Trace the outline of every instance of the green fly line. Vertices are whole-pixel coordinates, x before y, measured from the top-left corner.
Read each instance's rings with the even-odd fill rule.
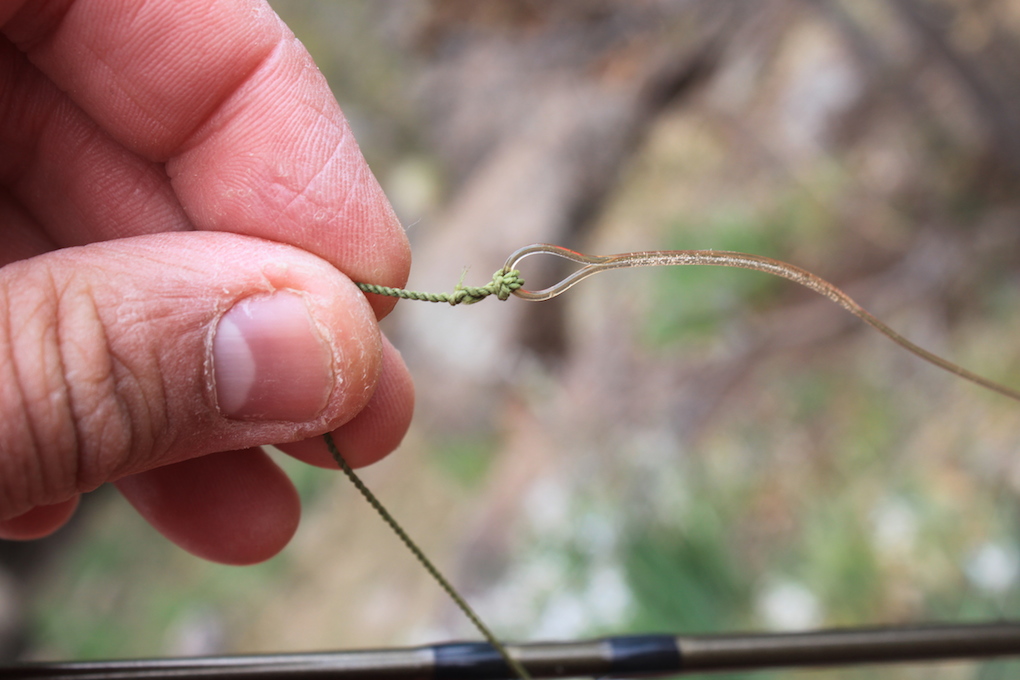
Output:
[[[707,250],[646,251],[604,256],[590,256],[556,245],[536,244],[516,250],[486,285],[478,287],[457,285],[452,293],[427,293],[363,283],[356,284],[363,292],[397,298],[455,305],[473,304],[492,296],[505,301],[512,296],[531,301],[544,301],[558,296],[588,276],[613,269],[649,266],[705,265],[750,269],[785,278],[813,290],[839,305],[914,355],[956,376],[1014,400],[1020,402],[1020,391],[983,377],[920,347],[894,331],[833,284],[799,267],[767,257],[736,252]],[[325,433],[325,442],[333,458],[355,486],[496,651],[520,680],[530,680],[530,675],[488,628],[467,602],[426,556],[354,472],[342,456],[330,434]],[[537,291],[526,290],[518,265],[525,257],[547,253],[570,261],[581,266],[553,286]]]
[[[438,584],[502,658],[521,680],[531,680],[531,676],[521,664],[513,657],[472,608],[412,539],[378,499],[368,488],[343,457],[329,432],[323,434],[326,445],[331,455],[351,482]]]

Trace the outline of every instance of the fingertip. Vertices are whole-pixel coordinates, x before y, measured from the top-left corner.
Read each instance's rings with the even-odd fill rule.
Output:
[[[286,476],[260,448],[252,448],[200,457],[123,478],[116,483],[119,490],[137,511],[164,536],[185,550],[204,559],[230,565],[246,565],[265,561],[280,552],[295,534],[300,516],[300,502],[296,489]]]
[[[65,525],[73,515],[78,506],[80,497],[76,495],[70,499],[53,504],[38,506],[21,515],[0,522],[0,539],[11,540],[32,540],[45,537],[53,533]]]

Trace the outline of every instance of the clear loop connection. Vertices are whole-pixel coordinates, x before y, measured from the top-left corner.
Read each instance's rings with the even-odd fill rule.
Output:
[[[513,292],[514,296],[531,301],[545,301],[558,296],[586,277],[607,269],[604,265],[605,261],[619,256],[611,256],[607,257],[586,255],[563,247],[547,244],[533,244],[519,249],[509,256],[504,266],[504,271],[513,271],[518,269],[518,264],[527,257],[538,254],[550,254],[584,266],[572,273],[555,285],[538,291],[532,291],[520,288]]]
[[[583,266],[554,285],[538,291],[532,291],[521,288],[514,291],[513,295],[529,301],[544,301],[558,296],[589,276],[613,269],[654,266],[701,265],[733,267],[766,272],[792,280],[815,290],[855,313],[858,306],[834,286],[801,268],[767,257],[729,251],[699,250],[672,250],[642,251],[602,256],[587,255],[559,246],[547,244],[534,244],[518,249],[508,258],[502,271],[507,272],[517,270],[517,265],[527,257],[539,254],[548,254],[568,260]]]
[[[790,280],[825,296],[913,354],[950,373],[1009,398],[1020,401],[1020,391],[987,379],[920,347],[899,334],[868,312],[839,288],[802,268],[769,257],[729,251],[700,250],[644,251],[605,256],[590,256],[563,247],[546,244],[535,244],[518,249],[506,261],[503,272],[515,271],[522,260],[532,255],[549,254],[574,262],[583,266],[552,286],[538,291],[531,291],[521,287],[513,291],[513,295],[529,301],[544,301],[558,296],[589,276],[608,270],[631,267],[680,265],[700,265],[733,267],[764,272]]]

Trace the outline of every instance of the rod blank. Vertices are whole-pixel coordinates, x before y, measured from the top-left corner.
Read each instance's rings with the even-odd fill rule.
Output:
[[[700,636],[648,635],[622,636],[576,642],[507,645],[510,654],[527,667],[534,678],[680,675],[699,672],[837,666],[877,663],[975,660],[1014,656],[1020,658],[1020,621],[978,624],[842,629],[801,633],[704,635]],[[420,647],[322,653],[233,656],[180,659],[155,659],[23,664],[0,667],[0,680],[380,680],[490,680],[514,677],[494,647],[486,643],[452,643]]]

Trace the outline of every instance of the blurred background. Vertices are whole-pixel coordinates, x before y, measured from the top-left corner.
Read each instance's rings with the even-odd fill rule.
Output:
[[[1020,612],[1020,418],[1016,404],[931,368],[813,293],[757,272],[695,267],[617,272],[590,279],[553,303],[492,302],[465,308],[402,302],[385,325],[418,381],[418,406],[412,431],[398,453],[364,472],[365,479],[503,638],[566,639],[608,633],[791,630],[828,626],[1015,618]],[[888,324],[923,346],[1003,383],[1020,386],[1020,0],[363,0],[274,0],[273,4],[318,61],[411,237],[415,258],[410,287],[439,292],[459,281],[481,286],[515,248],[540,240],[599,254],[666,247],[740,250],[793,262],[837,284]],[[92,494],[76,522],[44,543],[0,543],[0,653],[8,659],[66,659],[375,647],[477,636],[341,475],[282,460],[305,498],[305,515],[295,540],[278,558],[251,568],[209,565],[166,544],[112,491]],[[1020,664],[1000,662],[795,673],[797,678],[1005,678],[1020,672]],[[562,272],[536,257],[525,274],[534,289]]]

